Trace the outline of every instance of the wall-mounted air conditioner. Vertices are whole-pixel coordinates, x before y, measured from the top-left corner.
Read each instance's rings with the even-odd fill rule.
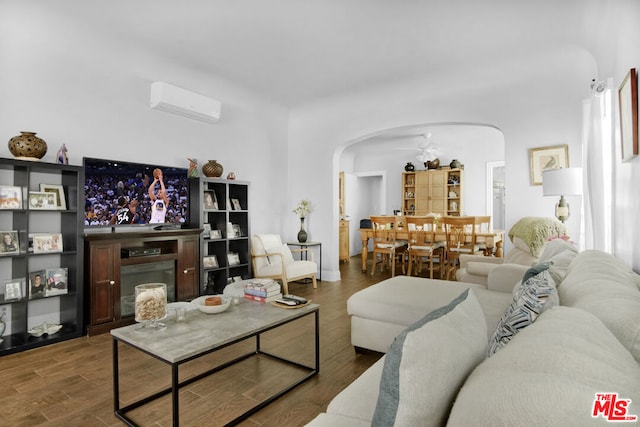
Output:
[[[221,103],[216,100],[169,84],[164,82],[155,82],[151,84],[151,96],[150,105],[152,109],[162,110],[168,112],[209,123],[215,123],[220,119],[221,109]]]

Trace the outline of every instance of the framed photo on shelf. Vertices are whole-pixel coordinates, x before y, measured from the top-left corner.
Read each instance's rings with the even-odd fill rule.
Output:
[[[45,297],[60,295],[68,293],[68,268],[58,268],[54,269],[45,269],[46,284]]]
[[[48,192],[34,192],[29,192],[29,198],[28,196],[29,204],[29,208],[35,210],[58,210],[58,204],[57,197],[56,193]]]
[[[231,199],[232,205],[234,210],[242,210],[241,204],[239,199],[233,198],[235,199]]]
[[[232,226],[234,235],[232,236],[235,238],[242,237],[242,230],[239,224],[233,224]]]
[[[47,184],[40,184],[40,191],[46,193],[52,193],[56,195],[56,203],[57,209],[62,210],[66,210],[66,200],[63,187],[61,185]]]
[[[63,246],[62,235],[59,233],[48,234],[42,233],[40,234],[30,234],[29,239],[31,240],[30,244],[33,250],[33,253],[63,252]]]
[[[568,149],[568,145],[563,145],[551,146],[529,149],[530,159],[530,171],[531,185],[542,185],[542,172],[546,170],[565,168],[569,167]]]
[[[23,298],[23,287],[25,280],[24,278],[20,278],[16,279],[12,279],[5,281],[4,286],[4,301],[12,301],[19,300]]]
[[[637,77],[636,68],[631,68],[618,89],[619,101],[619,106],[621,146],[622,160],[626,161],[630,160],[639,154],[638,113],[638,100]]]
[[[0,186],[0,209],[22,209],[22,191],[21,187],[13,186]]]
[[[228,261],[229,266],[239,265],[240,264],[240,260],[239,255],[238,253],[227,253]]]
[[[29,299],[33,299],[44,298],[46,295],[46,270],[40,270],[36,271],[30,272],[29,277]]]
[[[219,266],[216,255],[213,255],[209,256],[205,256],[203,259],[203,267],[206,268],[218,268]]]
[[[20,251],[19,239],[17,231],[0,231],[1,238],[0,245],[0,256],[15,254],[18,254]]]
[[[210,239],[221,239],[222,237],[221,230],[214,229],[210,231]]]
[[[204,223],[203,226],[203,234],[202,232],[203,238],[210,238],[211,236],[211,225],[208,223]]]
[[[212,190],[208,190],[210,191],[204,191],[203,196],[204,209],[207,210],[218,210],[218,204],[215,192]]]

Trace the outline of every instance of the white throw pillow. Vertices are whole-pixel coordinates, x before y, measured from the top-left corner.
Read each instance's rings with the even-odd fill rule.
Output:
[[[285,265],[286,265],[294,261],[291,251],[287,244],[283,244],[285,245],[268,248],[266,251],[268,255],[280,254],[284,257],[284,261]],[[268,256],[270,266],[271,265],[280,265],[282,262],[282,258],[276,255],[274,256]]]
[[[467,289],[448,305],[435,310],[412,325],[396,337],[385,357],[385,362],[380,383],[380,391],[371,426],[440,426],[445,425],[449,411],[457,393],[471,371],[485,358],[487,329],[483,311],[472,290]]]

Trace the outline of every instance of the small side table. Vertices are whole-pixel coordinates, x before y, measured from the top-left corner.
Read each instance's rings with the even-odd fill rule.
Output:
[[[296,246],[300,248],[304,248],[309,249],[310,247],[317,246],[319,247],[319,275],[318,280],[321,281],[322,267],[322,242],[313,242],[309,241],[304,243],[298,242],[287,242],[287,245],[292,246]],[[308,252],[301,252],[300,255],[300,259],[308,260]]]

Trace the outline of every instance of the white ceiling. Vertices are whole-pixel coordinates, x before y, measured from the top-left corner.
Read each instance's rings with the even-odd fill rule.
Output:
[[[561,45],[580,44],[589,39],[589,20],[606,0],[484,0],[402,0],[225,0],[57,0],[3,0],[0,10],[15,7],[42,17],[48,39],[58,39],[70,49],[79,48],[99,57],[101,49],[112,49],[165,57],[182,66],[217,75],[290,107],[342,93],[386,85],[519,55],[525,56]],[[25,31],[38,25],[25,15]]]

